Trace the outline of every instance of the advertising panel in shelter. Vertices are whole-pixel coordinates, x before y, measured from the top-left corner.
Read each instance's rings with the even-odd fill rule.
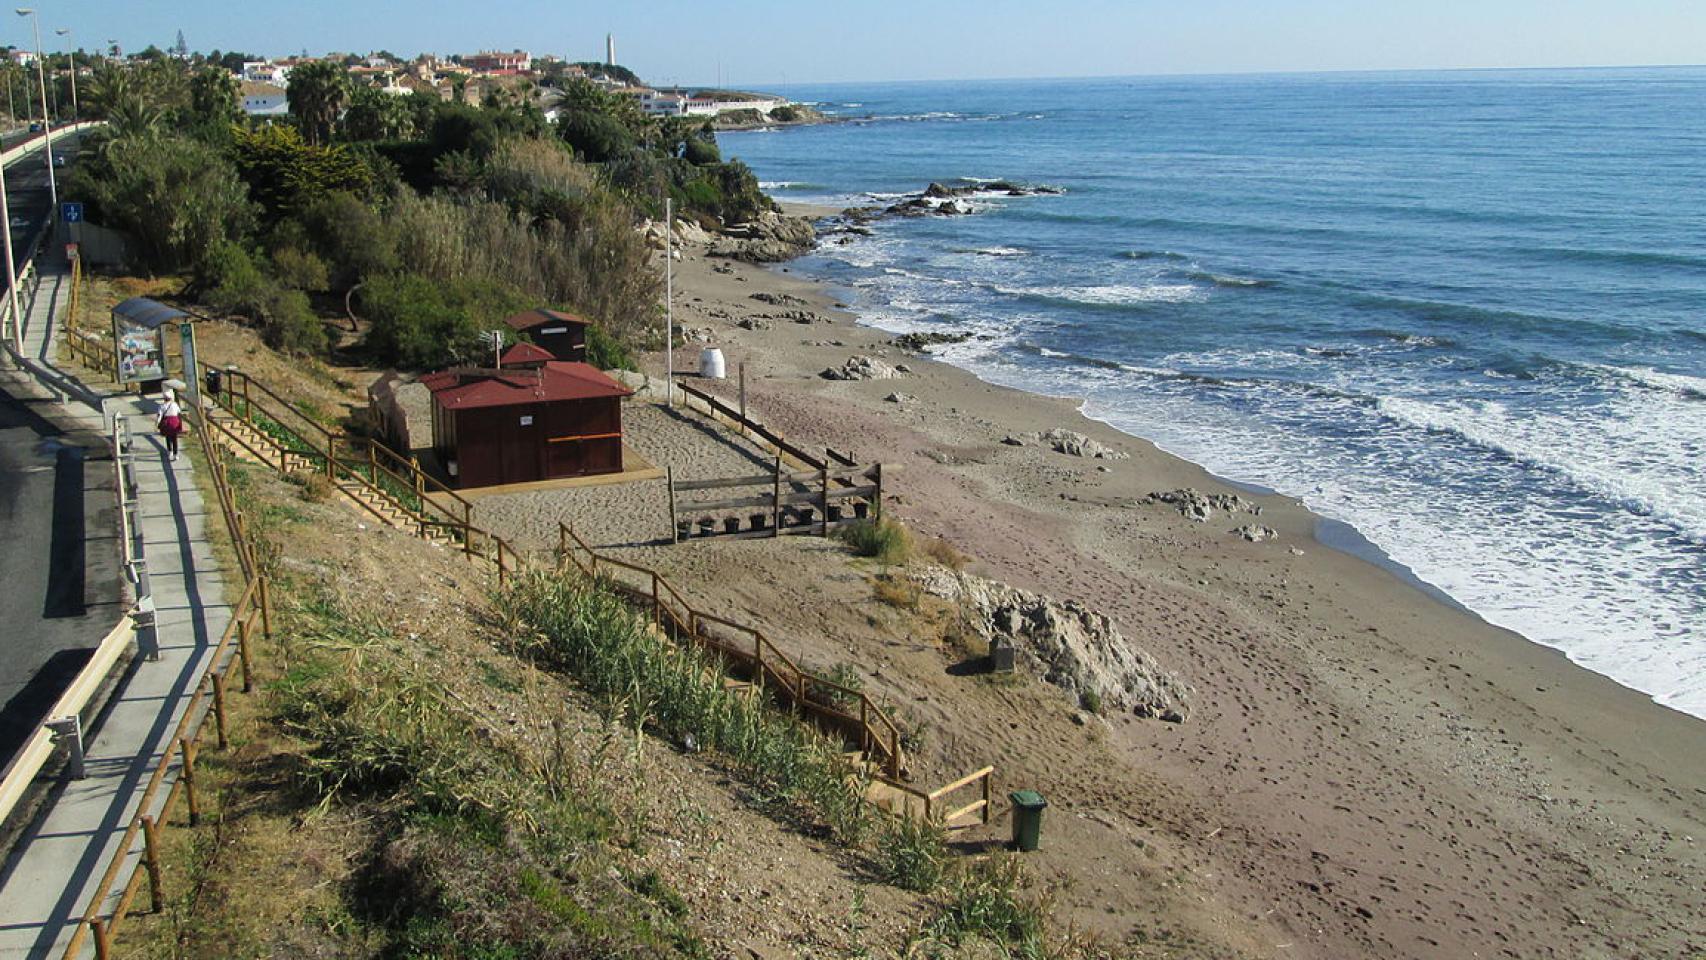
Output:
[[[114,332],[118,363],[117,380],[122,384],[161,380],[167,376],[165,356],[160,327],[152,328],[131,322],[121,317],[114,316]]]

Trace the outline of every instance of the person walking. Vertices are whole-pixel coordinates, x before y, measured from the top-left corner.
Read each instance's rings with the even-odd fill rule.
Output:
[[[183,431],[182,409],[176,400],[173,392],[168,389],[164,394],[163,401],[157,411],[156,422],[160,434],[165,437],[170,461],[178,460],[179,446],[179,438]]]

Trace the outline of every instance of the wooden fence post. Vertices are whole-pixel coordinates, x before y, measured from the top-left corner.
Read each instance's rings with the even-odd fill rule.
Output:
[[[982,797],[984,804],[982,812],[982,822],[986,824],[990,823],[992,818],[992,773],[986,773],[983,778],[982,789]]]
[[[774,460],[774,485],[773,498],[772,537],[780,536],[782,502],[781,485],[782,461],[779,453]]]
[[[246,693],[251,692],[252,688],[249,649],[250,619],[252,612],[247,612],[238,620],[238,660],[242,673],[242,691]]]
[[[98,960],[109,960],[110,954],[110,942],[105,922],[98,918],[90,920],[91,929],[93,933]]]
[[[677,512],[676,494],[673,476],[673,464],[667,466],[667,479],[670,520],[670,527],[672,543],[679,543],[679,530]]]
[[[820,470],[820,513],[822,536],[827,538],[830,534],[829,515],[829,485],[827,464],[828,458],[826,450],[825,465]]]
[[[223,673],[212,673],[211,677],[213,690],[214,712],[216,724],[216,740],[218,749],[223,750],[227,749],[228,745],[225,709],[225,682]]]
[[[272,635],[270,613],[270,590],[267,579],[262,575],[257,575],[262,621],[263,635],[269,639]],[[248,692],[247,666],[245,664],[245,692]]]
[[[747,432],[748,417],[747,413],[745,363],[743,360],[738,366],[739,376],[739,402],[740,434],[744,438]]]
[[[659,586],[659,576],[654,570],[651,575],[651,587],[652,613],[654,620],[661,629],[664,625]]]
[[[874,484],[875,488],[872,509],[873,520],[880,520],[882,513],[883,494],[882,483],[882,465],[880,461],[874,467]]]
[[[193,827],[199,824],[200,809],[196,794],[194,764],[196,749],[188,737],[179,738],[179,745],[183,758],[182,779],[185,785],[189,824]]]
[[[145,816],[140,819],[145,842],[144,861],[149,881],[152,913],[162,912],[164,905],[163,887],[159,855],[159,845],[155,820],[151,817]]]

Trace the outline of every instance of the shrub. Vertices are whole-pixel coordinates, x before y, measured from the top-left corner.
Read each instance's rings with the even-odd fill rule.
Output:
[[[905,526],[897,521],[885,518],[878,520],[865,520],[839,526],[835,532],[836,538],[848,544],[858,556],[874,558],[884,565],[900,565],[909,561],[912,554],[912,542],[910,533]]]
[[[329,347],[329,341],[324,324],[313,312],[306,294],[299,290],[279,288],[275,286],[269,295],[265,306],[262,331],[265,342],[276,350],[296,355],[323,355]]]
[[[1019,891],[1029,879],[1023,863],[1009,855],[998,855],[988,860],[971,863],[954,872],[941,915],[926,927],[928,934],[953,946],[978,938],[992,941],[1006,949],[1010,956],[1040,959],[1048,955],[1044,935],[1045,910],[1043,905],[1025,899]]]
[[[382,361],[404,369],[430,369],[484,358],[481,331],[499,327],[502,319],[531,305],[517,290],[492,281],[470,280],[439,282],[422,276],[397,274],[374,278],[360,289],[361,312],[372,322],[365,343]]]
[[[497,602],[516,625],[519,653],[572,674],[593,694],[613,698],[629,724],[642,725],[677,742],[690,734],[702,749],[723,752],[770,799],[813,809],[837,839],[849,845],[859,843],[868,829],[870,813],[864,801],[865,780],[847,762],[840,747],[786,716],[769,711],[761,698],[743,696],[725,689],[719,669],[697,648],[683,648],[650,629],[646,621],[602,583],[575,576],[535,572],[517,578]]]
[[[919,586],[909,578],[884,575],[876,578],[873,583],[873,591],[877,600],[890,606],[909,611],[917,611],[920,605],[922,592]]]
[[[1100,714],[1102,707],[1102,700],[1099,692],[1089,687],[1080,692],[1079,701],[1081,708],[1091,713]]]
[[[902,816],[889,825],[877,843],[879,873],[885,880],[905,890],[924,893],[934,890],[943,878],[948,862],[946,829],[940,824],[909,816]]]
[[[921,552],[928,558],[944,567],[957,572],[963,569],[970,562],[970,557],[958,549],[946,539],[938,536],[924,541]]]
[[[307,292],[323,292],[329,288],[329,275],[326,263],[316,255],[293,247],[286,247],[275,252],[272,257],[273,271],[279,282],[287,287]]]
[[[609,334],[600,324],[589,324],[586,331],[587,362],[602,370],[634,370],[638,369],[626,346]]]

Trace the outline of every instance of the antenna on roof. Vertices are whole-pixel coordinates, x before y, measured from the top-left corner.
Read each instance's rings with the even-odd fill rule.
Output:
[[[501,369],[501,353],[504,341],[504,331],[496,329],[481,332],[479,336],[482,342],[491,345],[494,353],[493,369]]]

